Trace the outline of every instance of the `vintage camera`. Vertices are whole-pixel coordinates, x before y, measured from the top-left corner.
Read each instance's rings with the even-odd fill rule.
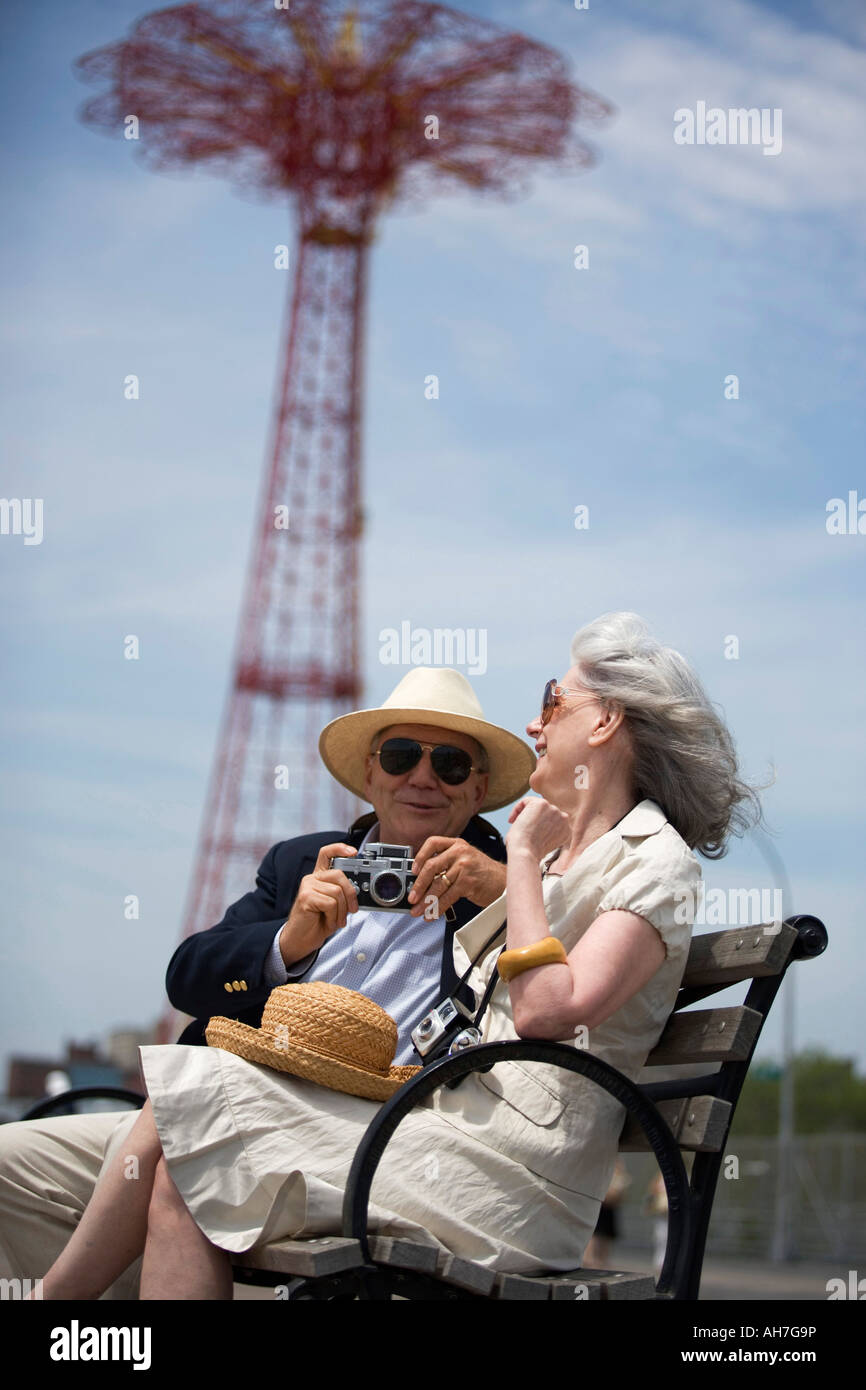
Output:
[[[400,911],[409,909],[408,895],[417,877],[409,871],[414,857],[410,846],[377,844],[367,844],[355,857],[334,857],[330,866],[343,872],[355,886],[359,909],[363,908],[386,911]]]
[[[411,1032],[411,1038],[416,1052],[427,1062],[448,1054],[452,1044],[460,1033],[466,1030],[466,1023],[472,1021],[474,1014],[457,999],[448,998],[436,1005]]]

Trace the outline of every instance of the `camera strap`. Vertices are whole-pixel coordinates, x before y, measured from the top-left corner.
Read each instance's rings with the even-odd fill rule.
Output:
[[[480,1024],[493,993],[499,981],[498,969],[495,964],[480,1003],[471,1017],[466,1016],[466,1024],[477,1028]],[[472,960],[468,968],[460,978],[450,998],[454,998],[462,987],[466,984],[471,973],[480,959],[485,955],[496,938],[506,931],[508,919],[504,919],[501,925],[487,940]]]
[[[476,1012],[472,1026],[479,1028],[482,1019],[486,1011],[493,993],[500,981],[497,964],[494,963],[490,978],[485,989],[481,1002]],[[480,953],[475,957],[468,970],[461,980],[461,984],[466,980],[477,962],[487,951],[492,943],[500,933],[506,930],[507,924],[506,918],[500,928],[487,942]],[[504,949],[503,945],[498,954]]]

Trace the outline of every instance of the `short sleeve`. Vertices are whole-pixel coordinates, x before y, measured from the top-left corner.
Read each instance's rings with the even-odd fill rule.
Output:
[[[701,869],[697,858],[669,824],[655,835],[646,837],[624,851],[622,857],[604,874],[596,915],[615,910],[629,911],[647,920],[660,933],[668,958],[688,948],[700,889]]]

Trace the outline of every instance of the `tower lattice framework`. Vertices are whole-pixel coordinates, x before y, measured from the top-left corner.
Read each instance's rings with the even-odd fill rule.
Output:
[[[317,756],[318,733],[327,722],[362,703],[359,645],[362,367],[368,254],[377,216],[390,202],[465,188],[507,196],[521,191],[541,161],[575,170],[592,162],[574,128],[579,118],[602,119],[612,108],[571,81],[563,58],[549,47],[468,14],[418,0],[362,0],[347,8],[330,0],[210,0],[153,12],[136,23],[129,38],[86,54],[77,64],[81,76],[106,88],[85,106],[84,120],[117,133],[131,114],[141,123],[139,145],[145,164],[158,169],[201,163],[262,194],[295,202],[294,273],[274,403],[273,424],[238,629],[232,677],[208,790],[182,934],[211,926],[250,883],[253,870],[269,846],[291,834],[347,824],[357,804],[325,772]]]

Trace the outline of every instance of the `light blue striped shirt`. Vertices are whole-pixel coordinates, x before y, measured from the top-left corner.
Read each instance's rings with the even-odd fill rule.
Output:
[[[337,984],[368,996],[389,1013],[398,1026],[398,1043],[394,1061],[398,1064],[419,1063],[409,1033],[438,1000],[446,922],[444,916],[433,920],[403,912],[392,913],[365,909],[349,915],[345,927],[333,933],[319,950],[286,968],[279,947],[279,930],[265,965],[265,980],[273,987],[288,983],[318,981]],[[378,842],[379,826],[373,825],[361,845]]]

